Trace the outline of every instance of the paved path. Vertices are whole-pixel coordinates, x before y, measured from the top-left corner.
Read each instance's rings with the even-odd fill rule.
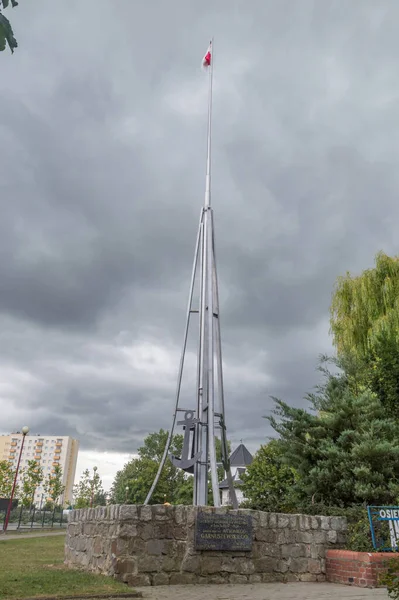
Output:
[[[60,532],[52,532],[42,533],[20,534],[7,534],[9,533],[4,534],[0,532],[0,542],[3,541],[33,538],[47,537],[54,536],[59,536],[64,535],[65,537],[66,531]]]
[[[136,589],[142,593],[144,598],[155,600],[347,600],[388,599],[386,589],[364,589],[340,585],[324,583],[303,583],[271,584],[223,585],[184,585],[145,587]]]

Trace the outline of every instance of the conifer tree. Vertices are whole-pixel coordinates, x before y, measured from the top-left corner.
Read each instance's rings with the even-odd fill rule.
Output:
[[[367,390],[354,394],[346,374],[331,374],[326,372],[326,381],[316,392],[307,396],[312,412],[292,407],[280,400],[275,399],[276,406],[273,415],[268,418],[275,431],[280,434],[284,450],[285,461],[300,475],[295,485],[297,494],[305,503],[314,501],[336,506],[348,506],[352,504],[385,504],[397,502],[399,495],[399,425],[396,419],[387,417],[386,410],[376,395]]]

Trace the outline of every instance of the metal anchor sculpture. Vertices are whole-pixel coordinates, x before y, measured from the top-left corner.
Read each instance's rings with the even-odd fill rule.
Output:
[[[170,455],[170,459],[173,465],[189,473],[193,473],[195,464],[203,453],[200,451],[194,454],[195,440],[195,427],[199,420],[194,418],[194,411],[185,411],[184,420],[177,423],[179,425],[183,425],[184,429],[184,438],[181,458],[176,457],[172,454]],[[191,441],[191,432],[194,432]]]

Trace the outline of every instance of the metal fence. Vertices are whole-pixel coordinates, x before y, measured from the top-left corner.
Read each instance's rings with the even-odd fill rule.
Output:
[[[50,510],[31,508],[33,509],[27,509],[21,506],[11,509],[10,517],[7,531],[15,530],[59,528],[66,527],[67,523],[67,518],[62,508],[55,508]],[[4,527],[6,512],[4,511],[1,516],[0,524]]]

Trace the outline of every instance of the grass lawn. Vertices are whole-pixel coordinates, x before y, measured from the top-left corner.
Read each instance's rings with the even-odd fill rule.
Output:
[[[51,536],[47,537],[4,541],[0,541],[0,599],[19,599],[54,595],[59,597],[86,594],[104,594],[118,591],[124,593],[131,591],[125,585],[109,577],[95,575],[73,570],[69,570],[63,565],[64,557],[64,536]]]

